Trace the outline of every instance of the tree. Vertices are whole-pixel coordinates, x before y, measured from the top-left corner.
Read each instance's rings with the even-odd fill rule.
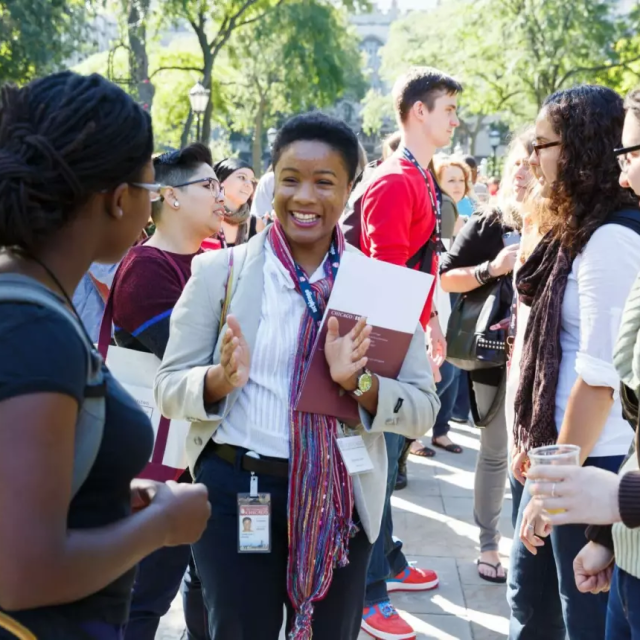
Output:
[[[482,125],[482,119],[490,114],[501,113],[509,122],[531,121],[546,97],[557,90],[580,82],[601,80],[617,69],[628,69],[640,56],[639,46],[620,46],[634,37],[639,23],[637,15],[620,16],[616,11],[617,3],[612,0],[492,0],[456,0],[442,5],[433,12],[413,14],[393,26],[388,43],[383,53],[383,70],[386,78],[393,79],[412,64],[435,66],[456,75],[466,87],[461,98],[463,121],[472,140]]]
[[[77,51],[79,43],[91,41],[87,28],[91,13],[90,3],[80,0],[0,0],[0,82],[24,83],[34,78],[59,69],[64,61]]]
[[[264,19],[274,10],[291,0],[220,0],[216,2],[208,2],[204,0],[164,0],[164,15],[172,19],[184,21],[190,25],[196,36],[201,49],[202,59],[201,66],[197,69],[201,76],[201,81],[205,88],[211,90],[213,79],[214,66],[219,56],[236,32],[250,25],[257,24]],[[210,102],[204,115],[201,140],[210,140],[213,106]],[[342,0],[343,5],[351,9],[359,7],[366,8],[370,6],[369,0]],[[184,127],[183,141],[185,141],[192,124],[192,116],[190,112]]]
[[[233,72],[231,78],[226,74],[220,78],[222,87],[227,90],[226,103],[234,106],[229,110],[233,128],[238,131],[253,134],[253,166],[259,173],[262,163],[264,129],[277,123],[279,116],[331,105],[348,92],[355,100],[360,100],[364,92],[365,84],[361,69],[361,55],[358,48],[358,39],[348,26],[345,16],[332,4],[324,0],[297,0],[285,3],[268,14],[261,20],[236,33],[229,44],[228,60]]]

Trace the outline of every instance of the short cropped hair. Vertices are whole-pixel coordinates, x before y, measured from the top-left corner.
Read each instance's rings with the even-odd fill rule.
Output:
[[[472,171],[477,169],[478,167],[477,162],[474,156],[470,155],[467,155],[463,157],[464,161]]]
[[[274,169],[276,168],[284,151],[292,144],[299,141],[321,141],[331,147],[341,155],[348,173],[349,182],[353,181],[356,175],[359,163],[359,141],[352,129],[343,121],[319,112],[311,112],[293,117],[286,122],[279,131],[273,146],[272,155]]]
[[[188,182],[204,163],[212,166],[212,155],[210,149],[202,143],[196,142],[182,149],[168,152],[156,157],[153,161],[155,172],[156,181],[164,186],[174,186]],[[162,209],[162,202],[158,201],[152,204],[152,219],[156,221]]]
[[[444,94],[453,95],[463,92],[463,86],[452,77],[434,68],[428,67],[413,67],[396,81],[392,92],[395,111],[400,122],[405,122],[411,109],[416,102],[423,102],[429,111],[433,110],[437,98]]]

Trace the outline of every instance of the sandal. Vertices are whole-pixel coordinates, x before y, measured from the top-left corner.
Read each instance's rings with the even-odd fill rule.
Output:
[[[507,580],[506,572],[504,576],[499,576],[498,573],[499,569],[503,567],[499,561],[496,565],[478,560],[476,562],[477,566],[484,565],[490,567],[496,571],[496,576],[490,576],[483,574],[478,571],[479,577],[484,580],[492,583],[501,584],[505,584]]]
[[[458,454],[462,454],[463,450],[459,445],[452,443],[448,445],[444,445],[439,443],[434,439],[432,439],[432,446],[443,449],[448,452]]]
[[[432,449],[428,447],[423,445],[417,440],[412,442],[409,451],[410,454],[420,457],[427,458],[431,458],[435,456],[436,452]]]

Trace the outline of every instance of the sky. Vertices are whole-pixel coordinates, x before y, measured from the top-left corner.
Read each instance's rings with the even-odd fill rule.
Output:
[[[401,10],[415,9],[413,10],[422,9],[427,9],[431,8],[436,4],[436,0],[398,0],[398,5]],[[382,11],[387,10],[391,6],[392,0],[377,0],[377,4]]]

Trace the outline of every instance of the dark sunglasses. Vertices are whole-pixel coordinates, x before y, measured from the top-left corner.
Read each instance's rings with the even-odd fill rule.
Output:
[[[640,145],[633,145],[635,146],[625,147],[614,149],[614,154],[617,158],[621,171],[626,171],[631,161],[629,154],[635,152],[640,151]]]

